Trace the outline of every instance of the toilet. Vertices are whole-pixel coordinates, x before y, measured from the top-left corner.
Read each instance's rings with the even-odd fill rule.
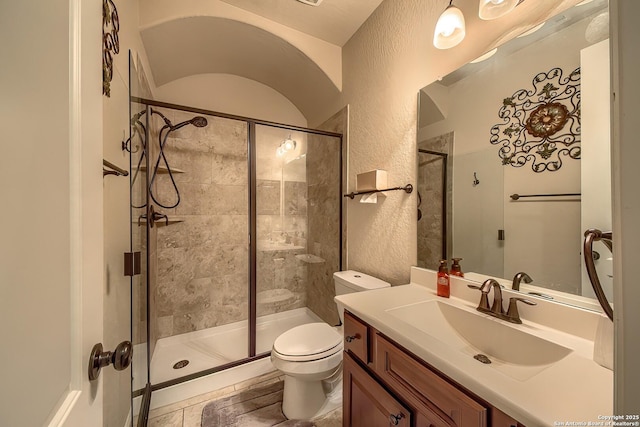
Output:
[[[271,360],[275,368],[285,374],[282,411],[288,419],[310,420],[339,407],[342,402],[342,361],[343,343],[342,326],[334,327],[322,322],[299,325],[281,334],[274,342],[271,354]],[[374,277],[352,270],[333,273],[336,295],[389,287],[390,284]],[[341,325],[344,320],[343,305],[337,302]]]

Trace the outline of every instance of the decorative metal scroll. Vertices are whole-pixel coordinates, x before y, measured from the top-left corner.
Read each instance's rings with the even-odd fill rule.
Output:
[[[119,53],[119,39],[118,35],[119,29],[119,20],[117,11],[115,5],[112,0],[104,0],[103,3],[103,88],[102,93],[110,98],[110,83],[113,77],[113,56]]]
[[[581,151],[580,69],[579,67],[564,78],[562,69],[556,68],[537,74],[532,81],[533,89],[520,89],[504,100],[497,116],[504,121],[491,127],[490,143],[494,145],[501,145],[498,153],[503,165],[521,167],[530,162],[534,172],[557,171],[563,165],[563,158],[580,159]]]

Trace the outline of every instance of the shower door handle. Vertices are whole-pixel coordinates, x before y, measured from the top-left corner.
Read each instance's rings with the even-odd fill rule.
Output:
[[[132,359],[133,347],[131,341],[122,341],[113,352],[109,351],[103,351],[102,343],[95,344],[90,355],[88,369],[88,376],[90,381],[96,380],[99,376],[101,369],[113,363],[113,368],[119,371],[126,369],[130,364]]]

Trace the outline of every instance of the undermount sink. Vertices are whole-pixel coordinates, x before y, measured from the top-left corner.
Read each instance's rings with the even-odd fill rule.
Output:
[[[389,314],[449,346],[470,356],[476,356],[480,363],[487,363],[487,359],[477,355],[485,355],[492,362],[487,365],[515,379],[523,381],[528,379],[567,356],[573,350],[523,331],[502,321],[473,311],[469,311],[444,302],[431,300],[386,310]]]

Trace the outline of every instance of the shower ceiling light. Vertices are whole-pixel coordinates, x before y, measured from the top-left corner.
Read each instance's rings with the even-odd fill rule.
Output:
[[[448,49],[456,46],[465,38],[465,22],[464,17],[460,9],[452,5],[452,0],[449,5],[439,17],[435,27],[433,43],[436,48],[441,49]]]
[[[277,156],[281,157],[286,153],[295,149],[297,145],[297,142],[291,138],[290,134],[285,140],[283,140],[279,146],[276,151]]]
[[[519,4],[520,0],[480,0],[479,7],[479,17],[484,20],[491,20],[499,18],[505,15],[510,12]]]

